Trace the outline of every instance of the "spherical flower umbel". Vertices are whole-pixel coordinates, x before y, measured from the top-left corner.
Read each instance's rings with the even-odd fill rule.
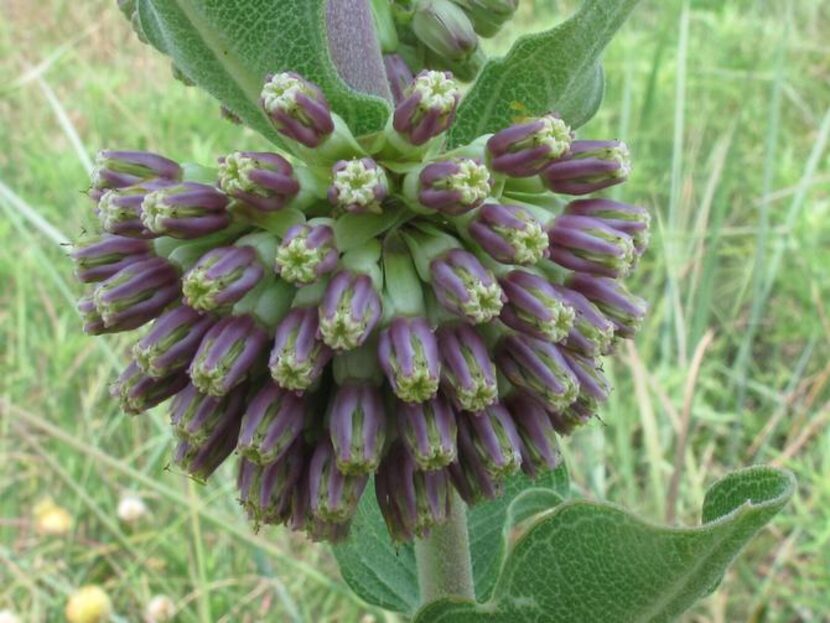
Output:
[[[319,87],[291,71],[268,77],[260,103],[283,147],[274,151],[237,151],[220,157],[213,184],[206,168],[180,165],[156,153],[102,151],[90,191],[99,225],[71,251],[78,279],[85,287],[77,307],[86,333],[97,335],[145,327],[112,391],[124,411],[137,414],[169,400],[175,467],[202,481],[233,457],[237,462],[239,502],[254,524],[283,524],[319,540],[346,539],[359,502],[370,480],[391,537],[400,541],[425,536],[448,517],[452,488],[470,505],[500,495],[508,478],[522,470],[532,478],[559,465],[561,438],[593,419],[612,390],[602,364],[619,340],[634,337],[647,307],[622,281],[635,269],[648,241],[649,216],[646,209],[597,196],[573,199],[623,181],[631,170],[623,142],[574,140],[573,130],[554,112],[531,117],[465,144],[448,146],[462,95],[449,72],[428,69],[413,76],[400,56],[385,59],[397,105],[384,128],[375,134],[355,137]],[[444,53],[441,66],[471,70],[478,57],[477,35],[491,35],[515,8],[515,0],[437,0],[420,4],[413,44],[427,62]]]

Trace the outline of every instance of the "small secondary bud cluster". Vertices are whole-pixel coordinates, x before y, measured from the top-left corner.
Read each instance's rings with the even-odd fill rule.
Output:
[[[443,143],[461,97],[457,82],[446,71],[426,71],[400,83],[399,103],[381,137],[358,142],[315,84],[292,72],[269,76],[262,88],[261,107],[285,143],[283,152],[238,151],[219,158],[215,169],[181,165],[156,153],[101,151],[90,189],[101,231],[80,241],[73,252],[77,278],[89,287],[78,304],[86,332],[96,335],[145,328],[112,391],[126,412],[139,413],[170,399],[170,420],[176,438],[175,463],[196,478],[207,479],[230,455],[237,455],[239,499],[254,523],[281,523],[327,541],[344,538],[367,483],[374,478],[377,501],[394,539],[421,537],[446,518],[453,487],[468,504],[497,496],[505,478],[521,469],[532,476],[558,465],[558,439],[589,419],[611,391],[601,362],[620,339],[633,337],[645,314],[645,304],[622,284],[647,246],[649,219],[646,210],[589,194],[623,181],[629,173],[628,152],[620,141],[576,141],[569,126],[553,113],[529,119],[449,152]],[[484,30],[512,3],[466,1],[417,3],[418,10],[452,11]]]

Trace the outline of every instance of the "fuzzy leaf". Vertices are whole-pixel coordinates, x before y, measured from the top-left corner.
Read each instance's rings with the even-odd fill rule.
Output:
[[[657,527],[611,505],[580,501],[567,502],[536,518],[513,545],[490,601],[481,605],[448,598],[425,606],[415,618],[415,623],[519,623],[545,621],[581,623],[585,621],[623,622],[672,621],[718,584],[727,566],[756,532],[780,511],[796,490],[793,476],[789,473],[761,466],[735,472],[714,485],[707,494],[703,511],[703,525],[696,528]]]
[[[406,613],[414,612],[419,604],[419,588],[412,544],[396,545],[390,539],[376,502],[373,488],[369,486],[363,496],[348,541],[333,548],[344,580],[363,599],[369,603],[391,610]],[[525,518],[529,508],[545,504],[545,508],[567,494],[569,487],[567,471],[563,466],[532,481],[523,475],[514,476],[505,484],[505,495],[501,498],[477,505],[467,512],[474,579],[480,599],[484,599],[492,588],[498,575],[506,547],[504,532],[510,505],[514,498],[525,490],[536,492],[531,502],[529,497],[516,512],[517,517]]]
[[[341,34],[351,19],[338,11],[333,49],[326,42],[326,0],[139,0],[139,15],[144,32],[155,47],[169,56],[188,78],[201,86],[252,127],[277,144],[281,141],[258,106],[259,92],[267,74],[288,70],[295,71],[321,86],[335,111],[342,115],[357,135],[382,129],[389,112],[389,105],[381,97],[356,92],[340,76],[332,59],[332,50],[339,55],[343,50]],[[370,69],[381,67],[379,47],[373,38],[361,37],[365,57],[361,66]],[[361,88],[372,90],[378,81],[369,76],[350,75],[348,79]],[[354,10],[355,29],[361,22],[361,13]],[[337,0],[335,7],[343,5],[343,0]]]
[[[580,10],[566,21],[547,31],[520,37],[505,57],[489,61],[460,105],[456,121],[450,131],[450,145],[465,144],[484,134],[495,132],[522,118],[556,111],[575,128],[582,125],[594,115],[602,99],[604,81],[599,59],[602,51],[636,5],[639,0],[584,0]]]

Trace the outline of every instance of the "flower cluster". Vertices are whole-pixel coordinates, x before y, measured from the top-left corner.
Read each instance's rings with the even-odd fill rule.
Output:
[[[453,487],[468,504],[499,495],[502,480],[519,469],[533,476],[558,464],[557,439],[590,418],[610,391],[600,362],[620,338],[632,337],[643,317],[646,305],[622,285],[647,245],[649,217],[644,209],[589,195],[627,179],[629,153],[620,141],[576,141],[568,125],[554,113],[531,119],[449,151],[443,141],[461,97],[451,74],[427,69],[408,83],[385,130],[370,141],[355,138],[315,84],[292,72],[267,77],[260,104],[285,142],[282,153],[237,152],[220,157],[215,170],[181,165],[154,153],[101,151],[90,190],[102,231],[78,244],[73,253],[78,279],[90,287],[79,303],[86,333],[99,334],[145,328],[112,391],[127,412],[138,413],[171,398],[171,422],[177,442],[173,460],[193,477],[206,480],[232,453],[238,455],[239,500],[256,523],[283,523],[324,540],[343,539],[370,477],[391,535],[399,541],[421,536],[445,519]]]

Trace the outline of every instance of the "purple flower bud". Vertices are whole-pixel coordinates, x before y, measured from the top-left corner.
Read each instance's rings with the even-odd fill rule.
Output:
[[[639,329],[647,311],[647,304],[645,300],[632,294],[617,280],[579,273],[574,273],[565,285],[582,294],[599,308],[602,313],[615,325],[616,335],[623,338],[632,338]]]
[[[614,324],[600,311],[598,307],[577,291],[558,285],[553,285],[566,303],[574,309],[575,313],[573,325],[564,345],[569,349],[594,357],[610,352],[614,334]]]
[[[227,428],[229,419],[239,421],[245,408],[245,397],[248,390],[244,385],[236,388],[224,397],[215,397],[206,395],[200,392],[192,384],[188,384],[185,388],[176,395],[171,404],[171,422],[178,439],[197,445],[202,445],[215,434],[217,430]]]
[[[201,391],[213,396],[222,396],[244,381],[252,367],[259,362],[267,347],[268,337],[251,316],[224,317],[209,329],[202,341],[189,368],[189,373],[194,385]]]
[[[381,301],[369,275],[341,271],[332,278],[327,287],[319,310],[320,320],[319,333],[325,343],[335,350],[351,350],[363,344],[380,319],[382,308]]]
[[[513,385],[524,390],[552,410],[562,410],[575,401],[579,391],[578,381],[557,347],[549,342],[522,335],[509,335],[501,339],[496,357],[497,364],[500,370]]]
[[[491,193],[491,178],[489,170],[478,161],[468,158],[456,158],[456,159],[437,162],[426,165],[418,175],[417,201],[424,207],[449,215],[460,215],[480,206]]]
[[[345,474],[354,475],[373,473],[379,464],[385,440],[385,413],[379,389],[367,384],[348,384],[340,387],[332,400],[329,426],[338,471]]]
[[[458,440],[458,459],[450,465],[447,469],[453,485],[460,496],[468,505],[472,505],[483,499],[493,499],[499,497],[503,494],[502,480],[493,477],[487,470],[478,453],[476,452],[469,434],[459,431]]]
[[[398,104],[393,114],[393,127],[413,145],[419,146],[446,131],[452,123],[461,97],[460,88],[450,73],[431,70],[424,70],[406,87],[405,96]]]
[[[336,207],[352,213],[381,212],[381,204],[388,194],[389,186],[385,171],[371,158],[365,157],[351,160],[341,160],[335,163],[332,168],[332,183],[328,191],[329,202]]]
[[[135,362],[131,362],[114,383],[111,388],[111,395],[119,400],[121,406],[124,411],[131,414],[137,414],[147,410],[163,402],[183,389],[188,383],[187,375],[182,372],[158,379],[151,378],[143,373]]]
[[[521,392],[516,392],[507,399],[507,407],[511,415],[521,441],[522,469],[534,479],[540,470],[553,470],[561,463],[561,456],[559,452],[557,436],[548,413],[540,403]]]
[[[128,265],[120,271],[100,284],[94,292],[93,298],[96,309],[106,327],[116,330],[127,330],[135,328],[155,318],[180,295],[180,283],[177,269],[165,259],[158,257],[151,257]]]
[[[211,249],[182,278],[182,288],[186,303],[199,311],[224,311],[229,309],[260,282],[265,271],[257,256],[255,249],[249,246],[228,246]]]
[[[197,238],[224,229],[231,221],[227,210],[228,198],[212,186],[191,182],[186,182],[181,184],[166,187],[149,193],[143,199],[140,217],[145,228],[155,234],[184,239]]]
[[[156,320],[149,331],[133,346],[133,354],[137,363],[144,373],[154,378],[159,378],[186,369],[196,352],[206,331],[216,322],[216,318],[200,313],[185,305],[181,305],[166,312]]]
[[[298,308],[290,311],[277,327],[274,345],[270,355],[269,366],[273,379],[284,389],[296,392],[302,392],[310,388],[317,381],[333,354],[331,349],[319,339],[319,317],[317,308]]]
[[[544,278],[524,270],[513,270],[500,280],[507,300],[500,317],[505,324],[516,330],[540,339],[558,342],[564,340],[573,327],[575,311],[555,287]]]
[[[156,180],[143,183],[139,185],[107,190],[101,195],[97,205],[97,214],[104,230],[112,234],[137,238],[152,238],[158,235],[147,229],[141,219],[142,205],[145,197],[150,193],[170,185],[169,181]]]
[[[240,460],[237,484],[240,494],[240,501],[249,518],[257,523],[278,524],[287,521],[291,512],[291,503],[294,490],[303,475],[304,461],[304,444],[302,440],[297,440],[281,459],[264,466],[259,465],[245,459]]]
[[[630,155],[626,144],[619,141],[574,141],[568,154],[562,158],[548,165],[541,173],[542,180],[549,189],[555,192],[573,195],[582,195],[592,193],[623,182],[627,179],[630,173]]]
[[[430,268],[432,286],[436,297],[443,307],[475,324],[487,322],[498,316],[502,308],[504,297],[503,291],[491,271],[487,270],[475,256],[468,252],[460,249],[452,249],[432,261]]]
[[[329,135],[334,131],[334,124],[328,102],[320,89],[294,72],[284,72],[269,77],[262,89],[260,99],[263,108],[281,134],[309,148],[315,148]]]
[[[102,150],[97,155],[92,175],[92,188],[98,190],[121,188],[133,185],[156,178],[161,178],[173,181],[181,180],[182,170],[177,163],[162,156],[149,152]]]
[[[596,408],[596,404],[607,400],[611,387],[602,370],[600,361],[574,352],[564,348],[561,352],[568,365],[578,379],[580,387],[580,398],[590,406],[593,412]]]
[[[484,204],[468,226],[469,235],[496,261],[507,264],[534,265],[547,255],[549,241],[541,223],[531,214],[523,208],[513,205]]]
[[[531,121],[511,126],[494,134],[487,142],[487,146],[491,166],[494,170],[512,177],[529,177],[539,174],[548,164],[561,158],[567,154],[570,148],[573,136],[570,127],[557,115],[549,114]]]
[[[305,401],[292,392],[285,391],[271,382],[266,382],[250,402],[243,417],[239,437],[238,448],[241,455],[247,459],[261,465],[266,465],[281,458],[284,454],[300,436],[305,425]]]
[[[76,308],[82,318],[83,324],[83,331],[88,335],[98,335],[115,332],[120,329],[108,328],[106,327],[101,316],[98,312],[95,306],[93,297],[94,293],[88,293],[79,299]],[[125,328],[123,330],[129,330],[136,327]],[[140,326],[144,322],[139,322],[136,326]]]
[[[412,18],[411,25],[412,30],[418,39],[428,48],[434,52],[441,58],[450,61],[462,61],[468,59],[478,50],[479,42],[471,22],[463,10],[458,6],[449,0],[426,0],[418,3]]]
[[[459,436],[469,440],[471,446],[487,472],[494,478],[501,479],[517,471],[521,465],[521,442],[510,414],[505,407],[497,403],[476,414],[466,413],[459,414]]]
[[[441,365],[436,338],[425,318],[395,317],[389,326],[381,332],[378,347],[378,360],[396,396],[405,402],[414,403],[426,401],[435,396],[439,386]]]
[[[317,443],[308,467],[309,498],[311,513],[317,518],[325,522],[342,523],[349,521],[353,516],[360,498],[368,481],[368,475],[345,475],[336,468],[336,456],[330,439],[324,438]]]
[[[413,81],[414,77],[412,71],[404,59],[398,54],[385,54],[383,58],[387,79],[396,105],[401,103],[406,96],[406,87]]]
[[[397,541],[409,541],[415,536],[423,538],[428,535],[432,527],[445,521],[449,514],[450,496],[451,492],[448,473],[445,469],[426,471],[419,471],[415,462],[402,442],[398,442],[389,449],[375,477],[375,486],[377,500],[391,537]]]
[[[618,231],[625,233],[632,238],[637,254],[642,254],[648,246],[649,236],[650,215],[647,209],[607,199],[594,198],[571,201],[565,208],[565,214],[596,218],[601,220],[607,225]]]
[[[130,264],[140,260],[144,260],[153,255],[153,247],[148,241],[134,238],[104,234],[76,244],[71,254],[75,264],[75,274],[79,281],[88,283],[102,281],[112,276]]]
[[[318,225],[298,224],[289,228],[277,250],[276,257],[276,270],[283,280],[296,284],[309,284],[314,282],[321,276],[331,271],[336,267],[339,257],[339,253],[335,245],[333,229],[326,225]]]
[[[291,164],[283,157],[275,153],[242,151],[232,153],[219,159],[218,185],[224,193],[260,211],[271,212],[283,208],[300,190],[300,184],[294,176]]]
[[[444,326],[438,330],[437,337],[442,360],[442,372],[443,390],[452,400],[458,409],[473,412],[481,411],[496,401],[498,397],[495,365],[491,359],[486,344],[473,328],[466,324]]]
[[[401,437],[418,468],[425,471],[444,468],[457,458],[456,438],[457,432],[456,416],[448,401],[443,396],[439,395],[428,401],[420,403],[399,403],[397,407],[398,423]]]
[[[556,218],[548,232],[550,243],[549,256],[551,260],[568,269],[612,277],[626,276],[630,271],[636,258],[635,248],[629,235],[612,228],[597,218],[569,215],[563,215]]]
[[[550,411],[548,413],[552,425],[558,434],[563,435],[570,435],[576,428],[585,424],[594,416],[595,412],[596,402],[587,400],[580,397],[571,405],[560,412]]]
[[[223,426],[216,428],[211,436],[202,443],[195,443],[185,440],[179,442],[174,452],[174,462],[194,478],[205,482],[233,451],[236,445],[240,421],[239,418],[226,418]]]

